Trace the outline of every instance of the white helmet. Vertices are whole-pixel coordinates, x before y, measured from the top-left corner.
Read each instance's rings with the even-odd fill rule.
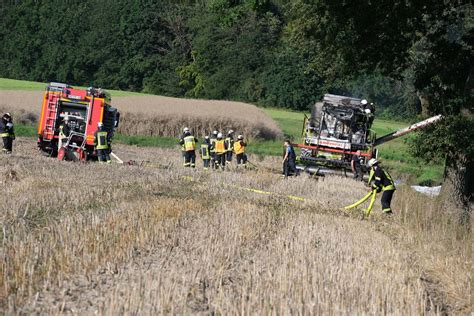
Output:
[[[363,105],[365,105],[369,102],[365,99],[362,99],[360,103]]]
[[[372,112],[370,111],[372,110],[368,109],[363,110],[365,111],[365,113],[369,114]]]
[[[207,140],[209,139],[209,136],[206,135],[204,138]]]
[[[243,140],[243,135],[238,135],[237,139],[241,140],[242,138]]]
[[[218,133],[217,136],[217,138],[222,138],[223,137],[222,133]]]
[[[216,131],[215,129],[212,133],[213,135],[217,135],[218,133],[217,129]]]
[[[378,162],[375,158],[373,158],[369,160],[367,164],[370,168],[371,167],[379,163]]]
[[[232,130],[229,130],[228,134],[233,134],[234,132],[234,130],[230,129]]]
[[[189,132],[189,128],[188,127],[184,127],[186,128],[183,128],[183,133]]]
[[[101,122],[99,122],[97,126],[100,128],[103,127],[103,123]]]

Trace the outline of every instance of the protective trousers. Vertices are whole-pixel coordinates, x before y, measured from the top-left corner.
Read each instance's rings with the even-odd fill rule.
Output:
[[[225,166],[226,161],[226,157],[225,153],[221,153],[223,154],[216,154],[216,158],[215,162],[216,166],[216,169],[220,167],[223,169]]]
[[[233,152],[231,151],[227,151],[226,154],[226,160],[229,164],[232,160]]]
[[[96,149],[97,153],[97,155],[99,162],[103,162],[110,163],[111,161],[108,149]]]
[[[246,165],[247,161],[247,157],[245,153],[240,153],[242,154],[237,154],[236,157],[237,165],[244,164],[242,165]]]
[[[13,138],[9,136],[5,137],[3,137],[3,151],[6,152],[12,152]]]
[[[383,191],[383,193],[381,199],[382,208],[382,212],[387,213],[392,213],[391,206],[391,202],[395,190],[386,190],[388,191]]]
[[[184,166],[186,167],[190,167],[195,168],[195,166],[196,156],[195,151],[186,151],[185,154]]]
[[[211,168],[216,168],[216,154],[215,152],[211,152],[210,154],[211,160],[210,162]]]

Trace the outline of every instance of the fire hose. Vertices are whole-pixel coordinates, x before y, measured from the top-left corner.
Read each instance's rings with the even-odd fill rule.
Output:
[[[371,212],[375,202],[377,194],[377,190],[375,189],[374,189],[358,201],[348,206],[344,207],[344,209],[348,210],[354,208],[363,203],[370,198],[371,198],[368,208],[364,212],[366,216],[369,216]]]

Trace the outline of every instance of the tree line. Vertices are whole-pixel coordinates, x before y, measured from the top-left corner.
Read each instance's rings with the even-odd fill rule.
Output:
[[[413,151],[427,159],[446,158],[448,169],[467,171],[463,174],[455,173],[456,183],[462,183],[463,205],[472,201],[473,181],[473,124],[472,90],[473,86],[472,53],[473,35],[472,4],[464,0],[406,0],[352,1],[308,0],[279,1],[265,0],[135,0],[70,0],[64,1],[17,0],[0,2],[0,77],[41,81],[56,81],[182,97],[241,100],[264,106],[275,106],[305,111],[326,92],[369,98],[379,105],[379,112],[388,116],[411,118],[417,113],[446,115],[444,122],[422,134],[413,144]]]

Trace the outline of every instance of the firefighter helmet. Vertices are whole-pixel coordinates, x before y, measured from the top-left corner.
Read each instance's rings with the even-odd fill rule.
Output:
[[[216,130],[215,130],[211,133],[215,136],[219,135],[218,134],[218,131]]]
[[[243,138],[243,135],[238,135],[237,139],[240,140],[244,139]]]
[[[371,167],[377,164],[378,164],[378,163],[377,159],[373,158],[369,160],[367,164],[370,168]]]
[[[363,105],[367,105],[368,101],[366,99],[362,99],[360,103]]]
[[[218,133],[217,136],[218,139],[222,139],[223,136],[222,133]]]
[[[105,125],[101,122],[100,122],[96,125],[100,128],[101,128]]]
[[[229,135],[234,133],[234,130],[230,129],[232,130],[229,130],[228,135],[229,133]]]
[[[183,128],[183,133],[186,133],[190,131],[188,127],[184,127],[186,128]]]

